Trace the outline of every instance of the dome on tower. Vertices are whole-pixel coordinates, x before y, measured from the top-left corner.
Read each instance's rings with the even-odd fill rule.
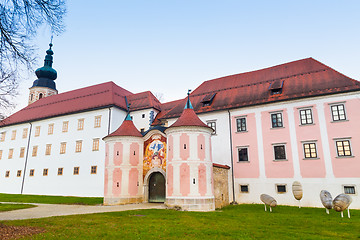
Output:
[[[207,126],[204,122],[203,123],[200,119],[196,114],[190,101],[189,92],[187,102],[183,111],[181,115],[177,120],[177,121],[170,126],[171,129],[171,127],[190,126],[194,126],[210,128],[211,127]]]
[[[52,68],[53,58],[53,51],[51,48],[53,46],[51,42],[49,45],[50,47],[46,52],[47,54],[44,61],[44,66],[36,70],[35,73],[38,78],[39,79],[35,80],[32,87],[47,87],[56,90],[56,85],[54,81],[57,77],[57,72],[56,70]]]
[[[133,123],[129,114],[128,114],[123,122],[117,130],[110,134],[105,137],[104,138],[116,136],[123,136],[142,137],[142,135],[138,130]]]

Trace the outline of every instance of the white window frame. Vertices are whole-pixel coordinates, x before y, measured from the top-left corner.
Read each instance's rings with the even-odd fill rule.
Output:
[[[235,118],[236,132],[239,133],[246,132],[248,131],[247,118],[246,116],[240,116]],[[241,119],[245,119],[245,130],[240,130],[239,132],[238,124],[238,120],[239,120]]]
[[[275,185],[275,190],[277,194],[285,194],[289,191],[288,190],[287,184],[282,183],[278,183],[276,184]],[[278,190],[278,186],[285,186],[285,192],[279,192]]]
[[[287,155],[288,157],[286,143],[274,143],[276,144],[272,144],[273,152],[273,161],[277,162],[278,161],[288,161]],[[275,147],[277,147],[278,146],[284,146],[285,155],[285,159],[276,159],[275,156]]]
[[[209,120],[207,121],[206,122],[207,126],[211,127],[214,131],[213,130],[212,135],[216,135],[217,133],[217,122],[216,124],[217,120]],[[215,129],[208,125],[214,123],[215,125]]]
[[[310,107],[308,107],[298,108],[299,117],[299,121],[300,125],[299,123],[300,126],[313,125],[314,123],[314,119],[312,106]],[[305,111],[306,123],[303,123],[302,120],[301,115],[301,111]],[[308,124],[307,119],[308,121],[306,111],[309,110],[310,110],[311,121],[312,121],[310,124],[309,122]]]
[[[283,111],[275,111],[273,112],[269,112],[270,116],[270,121],[271,129],[285,128],[284,127],[284,122]],[[272,116],[275,115],[276,115],[279,114],[281,115],[281,122],[282,126],[276,126],[274,127],[272,119],[273,119]]]
[[[237,151],[237,163],[246,163],[250,162],[249,146],[247,145],[245,146],[240,146],[236,147]],[[239,158],[239,151],[242,149],[247,149],[247,154],[248,160],[246,161],[240,161]]]
[[[349,158],[354,157],[353,153],[352,148],[351,138],[335,138],[333,139],[334,141],[336,153],[336,158]],[[349,142],[350,154],[351,155],[346,155],[340,156],[339,153],[338,149],[337,142],[341,142],[339,141],[347,141]]]
[[[345,103],[347,102],[337,102],[335,103],[331,103],[329,104],[331,117],[331,122],[337,122],[348,121],[346,110],[346,108]],[[341,105],[343,106],[343,108],[345,119],[341,119],[339,118],[338,120],[334,120],[334,116],[332,107],[334,106],[338,106]],[[338,116],[340,116],[339,114]]]
[[[317,144],[317,141],[315,140],[311,140],[313,141],[302,141],[303,155],[304,156],[303,159],[306,160],[310,160],[319,159]],[[306,157],[305,148],[305,144],[315,144],[315,149],[316,157]],[[311,149],[310,150],[311,152]]]
[[[342,187],[344,195],[345,194],[354,195],[358,195],[357,191],[356,186],[355,184],[343,184]],[[354,193],[346,193],[345,191],[345,187],[353,187],[354,189]]]

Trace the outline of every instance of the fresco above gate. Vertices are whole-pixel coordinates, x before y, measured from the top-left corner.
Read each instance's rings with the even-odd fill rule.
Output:
[[[151,168],[160,168],[166,171],[166,138],[163,136],[159,134],[153,134],[149,139],[144,142],[144,150],[143,171],[143,178]]]

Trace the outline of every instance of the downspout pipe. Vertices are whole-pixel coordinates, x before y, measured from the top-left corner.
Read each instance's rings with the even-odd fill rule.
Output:
[[[234,172],[233,155],[233,151],[232,140],[232,136],[231,119],[230,110],[228,110],[229,123],[229,127],[230,145],[231,163],[231,167],[232,181],[232,190],[233,200],[232,204],[236,204],[235,193],[234,180]]]
[[[110,134],[111,120],[111,107],[109,107],[108,123],[108,136]]]
[[[26,152],[26,156],[24,165],[23,176],[21,188],[21,194],[23,194],[23,191],[25,179],[27,166],[29,151],[30,142],[31,138],[32,124],[30,121],[29,125],[30,123],[30,129],[28,135],[27,147]]]

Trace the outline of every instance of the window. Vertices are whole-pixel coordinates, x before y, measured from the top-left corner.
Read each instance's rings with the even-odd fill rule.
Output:
[[[97,172],[97,166],[91,166],[91,174],[96,174]]]
[[[62,142],[60,148],[60,154],[65,154],[66,150],[66,142]]]
[[[0,141],[3,142],[5,141],[6,133],[7,132],[2,132],[1,134]]]
[[[79,167],[74,167],[73,175],[79,175]]]
[[[246,118],[237,118],[236,121],[237,128],[237,132],[243,132],[247,131],[246,126]]]
[[[1,161],[2,157],[3,150],[0,150],[0,159]]]
[[[32,156],[34,157],[37,156],[37,152],[38,146],[33,146]]]
[[[14,149],[9,149],[8,158],[8,159],[12,159],[13,157],[13,153]]]
[[[41,136],[40,135],[40,126],[36,126],[35,129],[35,137]]]
[[[22,138],[26,138],[28,133],[28,128],[24,128],[23,131]]]
[[[286,193],[286,185],[282,184],[277,184],[276,187],[277,193]]]
[[[35,170],[34,169],[30,169],[29,177],[30,176],[34,176],[34,172]]]
[[[271,113],[272,128],[283,127],[282,114],[283,113],[273,113],[272,115]]]
[[[15,140],[16,138],[16,130],[13,130],[12,133],[11,140]]]
[[[210,106],[212,103],[215,97],[216,93],[209,93],[211,94],[207,94],[202,100],[201,103],[203,103],[203,106]]]
[[[63,168],[58,168],[58,174],[56,175],[63,175]]]
[[[18,157],[23,158],[24,157],[25,149],[25,147],[21,147],[20,150],[20,156]]]
[[[81,152],[82,150],[82,141],[80,140],[78,141],[76,141],[76,147],[75,152]]]
[[[142,118],[145,118],[145,114],[142,114]]]
[[[95,116],[94,126],[95,128],[100,127],[101,127],[101,116]]]
[[[304,157],[305,159],[312,158],[317,158],[316,144],[314,143],[305,143],[303,144],[304,152]]]
[[[49,124],[48,127],[48,135],[52,135],[53,133],[54,128],[54,124]]]
[[[332,120],[335,121],[347,120],[346,119],[344,104],[339,104],[337,105],[331,105]]]
[[[84,128],[84,119],[78,119],[78,125],[77,130],[83,130]]]
[[[337,156],[340,157],[348,156],[352,156],[350,145],[350,140],[338,140],[340,141],[336,141]]]
[[[274,156],[275,160],[286,160],[286,158],[285,145],[276,145],[278,146],[274,146]]]
[[[51,153],[51,146],[53,145],[49,144],[46,144],[46,151],[45,155],[50,155]]]
[[[10,171],[6,171],[5,176],[7,179],[9,177],[10,173]]]
[[[212,122],[207,122],[207,125],[213,129],[214,130],[212,134],[213,135],[217,134],[216,133],[216,122],[214,121],[210,121]]]
[[[270,88],[270,94],[273,95],[277,95],[282,93],[283,86],[284,82],[283,80],[278,80],[280,79],[273,81],[270,85],[269,90]]]
[[[142,128],[140,129],[141,133],[144,133],[146,131],[144,130],[146,129]]]
[[[249,161],[248,154],[248,148],[238,148],[238,161],[240,162],[245,161]]]
[[[47,169],[43,169],[43,176],[48,176],[48,169],[46,168]]]
[[[93,142],[92,151],[99,151],[99,139],[93,139]]]
[[[301,125],[305,125],[314,123],[313,122],[312,115],[312,110],[310,109],[303,109],[299,111],[300,115],[300,121]]]
[[[344,193],[347,194],[356,194],[355,187],[356,186],[343,186],[344,188]]]
[[[69,122],[68,121],[64,121],[63,124],[62,128],[62,132],[68,132],[68,124]]]
[[[22,170],[18,170],[17,173],[17,177],[21,177]]]
[[[40,93],[39,95],[39,99],[43,98],[43,93]]]
[[[243,193],[248,193],[249,192],[249,188],[248,185],[240,185],[240,192]]]

